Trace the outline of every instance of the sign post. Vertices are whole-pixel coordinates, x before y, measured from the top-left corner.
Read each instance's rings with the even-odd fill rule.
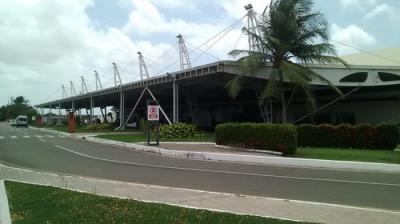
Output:
[[[160,114],[159,102],[156,100],[148,100],[147,103],[147,145],[153,145],[158,146],[159,144],[160,135],[159,134],[160,130],[159,126]],[[155,143],[152,143],[152,137],[154,138],[155,136]]]

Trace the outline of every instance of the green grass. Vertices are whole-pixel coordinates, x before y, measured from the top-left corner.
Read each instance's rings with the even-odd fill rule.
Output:
[[[140,142],[144,142],[147,141],[146,135],[127,135],[110,134],[107,134],[103,135],[99,135],[95,137],[110,140],[112,140],[130,143]],[[203,132],[205,133],[201,133],[201,137],[195,138],[185,138],[169,139],[161,138],[160,141],[167,142],[214,142],[215,138],[214,133],[210,132]]]
[[[377,150],[355,149],[348,149],[326,148],[298,148],[296,154],[292,157],[302,158],[319,159],[334,160],[349,161],[372,162],[387,163],[400,164],[400,152],[393,151],[387,150]]]
[[[87,224],[94,223],[134,223],[139,224],[143,223],[182,224],[211,223],[216,224],[247,223],[258,224],[256,223],[273,224],[293,224],[296,222],[260,217],[234,214],[184,208],[180,207],[154,203],[148,203],[132,200],[112,198],[77,192],[51,187],[39,186],[14,182],[6,181],[5,184],[9,201],[12,221],[14,224],[31,223],[83,223]]]

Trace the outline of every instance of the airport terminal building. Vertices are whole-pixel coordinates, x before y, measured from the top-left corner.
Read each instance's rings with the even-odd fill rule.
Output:
[[[121,127],[146,116],[146,101],[150,99],[157,99],[165,115],[161,122],[189,122],[205,129],[212,129],[216,124],[230,121],[269,122],[277,122],[281,121],[280,102],[275,99],[269,99],[259,102],[258,93],[268,82],[268,77],[271,72],[271,66],[267,65],[252,75],[247,75],[242,91],[236,99],[230,98],[225,87],[227,82],[241,73],[240,65],[234,61],[217,61],[217,62],[186,69],[181,71],[166,74],[91,92],[35,105],[38,109],[43,108],[55,110],[62,114],[67,110],[86,110],[88,115],[93,115],[93,108],[100,108],[103,116],[107,114],[107,108],[113,107],[118,109],[118,115]],[[400,48],[393,48],[370,53],[362,53],[343,57],[351,66],[347,68],[341,65],[313,65],[312,69],[327,79],[343,92],[342,97],[333,91],[330,87],[318,82],[312,82],[317,104],[317,109],[311,110],[307,106],[306,99],[302,93],[288,89],[286,95],[290,102],[288,106],[288,121],[294,123],[347,123],[354,124],[363,123],[400,122]]]

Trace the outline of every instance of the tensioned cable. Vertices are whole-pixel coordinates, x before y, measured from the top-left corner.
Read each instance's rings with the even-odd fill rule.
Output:
[[[148,65],[148,69],[149,68],[157,62],[164,56],[167,54],[178,45],[178,42],[177,42],[173,45],[167,50],[156,59]]]
[[[218,60],[222,60],[220,58],[202,49],[197,49],[200,51]],[[196,46],[186,41],[187,44],[195,48]]]
[[[204,42],[200,45],[194,49],[189,52],[189,55],[194,52],[194,51],[199,49],[206,44],[220,35],[232,29],[232,27],[236,27],[247,15],[248,14],[244,15],[244,16],[237,20],[233,23],[225,28],[221,31],[213,36],[211,38]],[[181,60],[178,59],[160,71],[155,74],[158,75],[167,69],[174,65]]]
[[[239,38],[237,40],[233,48],[234,51],[237,47],[243,35],[243,32],[240,32]]]
[[[236,24],[229,29],[221,36],[213,43],[204,51],[207,52],[208,52],[209,48],[210,49],[223,38],[232,30],[238,25],[239,25],[242,19],[245,18],[246,17],[241,17],[243,18],[236,23]],[[205,54],[203,53],[201,54],[192,61],[193,62],[197,61],[197,59],[198,59],[203,55]]]
[[[349,47],[360,51],[382,59],[397,63],[399,63],[400,65],[400,61],[394,60],[378,54],[365,50],[362,49],[358,47],[356,47],[352,45],[335,40],[331,39],[331,41],[347,47]]]

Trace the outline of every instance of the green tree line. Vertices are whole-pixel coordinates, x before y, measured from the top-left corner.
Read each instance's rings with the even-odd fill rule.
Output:
[[[30,121],[32,116],[38,116],[38,113],[34,107],[33,107],[29,104],[29,100],[25,99],[23,96],[19,96],[12,100],[11,104],[1,106],[0,109],[0,121],[6,121],[9,119],[15,119],[16,117],[20,115],[27,115]]]

